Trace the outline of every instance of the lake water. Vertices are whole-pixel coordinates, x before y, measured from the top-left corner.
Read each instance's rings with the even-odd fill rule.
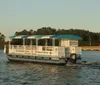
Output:
[[[26,63],[19,63],[9,62],[7,59],[5,54],[3,54],[3,51],[0,51],[0,85],[100,85],[100,67],[99,65],[91,66],[92,65],[86,66],[61,66],[57,65],[43,64]],[[83,51],[82,58],[83,56],[82,60],[84,61],[85,60],[91,62],[100,62],[100,51]]]

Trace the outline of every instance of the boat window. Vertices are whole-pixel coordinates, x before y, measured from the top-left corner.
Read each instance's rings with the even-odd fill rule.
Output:
[[[12,39],[11,44],[12,45],[22,45],[23,44],[23,40],[21,39]]]
[[[59,46],[59,39],[55,39],[55,46]]]
[[[78,46],[78,42],[74,41],[71,41],[70,44],[70,46]]]

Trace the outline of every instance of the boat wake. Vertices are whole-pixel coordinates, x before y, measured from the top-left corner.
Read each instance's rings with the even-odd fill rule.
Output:
[[[66,66],[100,66],[100,62],[93,62],[84,61],[74,64],[70,62],[67,63]]]

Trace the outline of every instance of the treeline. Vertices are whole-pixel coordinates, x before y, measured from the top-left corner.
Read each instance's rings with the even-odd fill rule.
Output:
[[[79,45],[82,46],[89,46],[90,45],[95,46],[100,45],[100,32],[97,33],[88,31],[88,30],[74,29],[57,29],[49,27],[43,27],[41,28],[36,30],[32,30],[32,29],[28,31],[29,30],[24,29],[24,30],[19,32],[15,32],[15,35],[47,35],[62,34],[70,34],[77,35],[81,37],[82,37],[82,41],[79,41]]]
[[[5,42],[5,38],[4,34],[0,33],[0,49],[3,49],[4,47]]]

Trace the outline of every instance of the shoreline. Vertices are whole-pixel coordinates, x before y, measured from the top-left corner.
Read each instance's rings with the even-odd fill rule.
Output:
[[[100,46],[81,46],[80,45],[81,49],[85,51],[85,50],[88,51],[100,51]]]
[[[78,46],[81,47],[82,50],[85,51],[100,51],[100,46]],[[2,47],[0,50],[4,50]]]

